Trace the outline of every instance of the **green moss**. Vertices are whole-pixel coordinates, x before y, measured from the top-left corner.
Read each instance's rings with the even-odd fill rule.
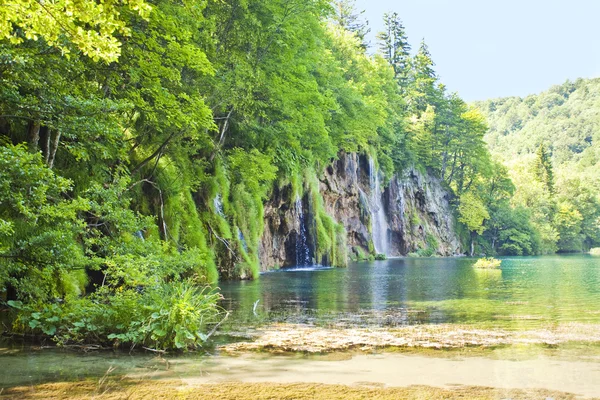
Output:
[[[245,262],[239,267],[244,274],[250,276],[254,279],[258,278],[260,270],[260,265],[258,255],[258,249],[260,240],[264,227],[264,210],[262,201],[259,196],[254,196],[248,192],[243,184],[239,184],[234,187],[231,198],[235,213],[233,219],[235,224],[244,237],[245,245],[238,236],[234,237],[237,246],[236,247]]]
[[[354,261],[365,261],[368,259],[368,255],[361,247],[357,246],[353,246],[352,248],[352,252],[351,259]]]
[[[420,257],[429,257],[433,256],[437,253],[438,247],[439,245],[436,237],[430,233],[427,233],[426,236],[425,243],[425,247],[417,250],[417,255]]]
[[[433,234],[429,233],[426,236],[426,240],[428,247],[429,248],[436,251],[439,246],[438,240],[437,239]]]
[[[411,226],[416,226],[421,225],[422,222],[420,218],[417,213],[413,210],[411,210],[409,217],[409,219]]]
[[[348,261],[347,246],[347,234],[342,224],[339,224],[325,211],[323,199],[319,191],[319,181],[314,171],[308,169],[305,180],[309,197],[310,210],[310,214],[312,218],[312,237],[315,238],[315,257],[318,263],[325,261],[332,266],[343,267],[347,266]]]
[[[187,275],[195,274],[209,282],[216,282],[218,278],[218,273],[215,262],[214,251],[208,243],[209,232],[205,223],[206,214],[199,212],[191,192],[192,184],[191,178],[181,171],[182,167],[177,165],[175,161],[165,156],[160,160],[154,173],[154,183],[146,185],[146,189],[140,192],[141,196],[137,197],[138,208],[145,214],[153,214],[158,216],[157,225],[146,227],[146,240],[158,239],[162,234],[164,240],[174,244],[176,250],[169,252],[170,257],[178,257],[182,260],[171,260],[175,264],[188,265],[180,271],[188,270]],[[165,258],[165,262],[172,262]]]

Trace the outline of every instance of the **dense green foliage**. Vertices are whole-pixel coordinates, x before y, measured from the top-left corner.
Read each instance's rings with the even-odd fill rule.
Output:
[[[11,43],[16,44],[22,43],[24,39],[35,40],[42,38],[51,46],[57,47],[64,53],[69,53],[71,49],[67,43],[74,44],[80,51],[96,60],[116,61],[119,55],[120,41],[114,36],[117,32],[122,35],[127,35],[131,32],[124,20],[120,18],[120,9],[126,7],[142,16],[148,15],[151,7],[142,0],[122,0],[98,3],[91,1],[73,1],[61,0],[49,2],[22,0],[7,0],[0,3],[0,38],[9,39]]]
[[[113,293],[106,286],[84,299],[72,298],[63,305],[55,304],[26,304],[16,301],[9,301],[9,304],[21,312],[14,325],[20,330],[32,329],[54,337],[58,343],[78,343],[126,345],[132,348],[137,345],[163,349],[184,349],[200,347],[207,339],[206,326],[216,322],[220,312],[216,304],[220,295],[208,288],[199,289],[192,281],[156,285],[142,294],[135,290],[119,290]]]
[[[326,213],[317,180],[321,172],[341,151],[366,153],[375,159],[386,179],[412,164],[442,178],[455,197],[460,219],[470,232],[473,246],[494,215],[489,208],[507,203],[513,190],[504,168],[493,162],[482,139],[487,128],[481,115],[440,84],[425,42],[413,57],[398,14],[385,15],[386,31],[379,35],[381,55],[368,56],[363,38],[367,27],[349,1],[331,2],[325,0],[131,1],[111,2],[102,20],[85,19],[95,11],[54,2],[57,25],[23,18],[37,2],[18,0],[19,9],[0,8],[12,24],[0,26],[0,184],[0,288],[3,297],[21,310],[20,327],[56,336],[61,341],[88,341],[95,329],[97,341],[183,348],[201,343],[206,322],[214,322],[216,296],[194,295],[190,288],[176,289],[191,278],[196,284],[213,283],[219,278],[258,278],[259,244],[263,229],[263,205],[275,185],[290,183],[311,205],[316,259],[340,267],[347,263],[345,228]],[[566,206],[555,223],[568,230],[574,211]],[[509,242],[521,247],[526,240],[517,236]],[[169,315],[168,326],[161,325],[163,312]],[[436,245],[434,237],[428,239],[430,252]],[[507,214],[522,212],[505,206]],[[116,323],[105,319],[117,314]]]
[[[513,97],[478,103],[478,107],[489,120],[490,130],[485,138],[492,152],[507,165],[517,190],[512,202],[518,215],[511,216],[501,209],[495,211],[490,218],[504,228],[495,230],[494,247],[505,254],[531,254],[537,252],[547,253],[556,251],[571,252],[586,251],[600,243],[600,79],[586,80],[580,79],[550,89],[542,94],[519,98]]]

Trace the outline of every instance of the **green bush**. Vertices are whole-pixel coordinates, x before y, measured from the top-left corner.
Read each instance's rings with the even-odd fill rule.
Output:
[[[161,283],[152,287],[113,291],[106,287],[85,298],[77,298],[67,299],[63,304],[24,304],[15,300],[8,304],[20,312],[14,324],[15,331],[50,336],[60,345],[71,344],[99,343],[116,347],[123,346],[144,346],[162,350],[176,349],[181,350],[199,348],[207,340],[209,327],[217,323],[222,315],[222,311],[216,302],[222,297],[209,286],[196,286],[194,282],[189,280],[173,283]]]

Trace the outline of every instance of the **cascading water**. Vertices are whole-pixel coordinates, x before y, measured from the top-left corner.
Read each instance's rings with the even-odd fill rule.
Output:
[[[248,252],[248,248],[247,243],[243,234],[241,230],[237,227],[236,227],[238,239],[241,243],[243,247],[244,251]]]
[[[312,264],[308,244],[307,236],[307,232],[304,219],[302,201],[298,195],[295,202],[296,215],[298,220],[298,231],[296,241],[296,266],[308,266]]]
[[[373,239],[373,243],[377,254],[388,254],[389,247],[388,234],[388,224],[382,202],[382,196],[378,171],[376,170],[374,161],[371,157],[369,160],[369,180],[371,192],[370,206],[371,224]]]
[[[223,217],[224,215],[222,201],[221,195],[219,194],[217,194],[213,200],[213,205],[217,214]]]

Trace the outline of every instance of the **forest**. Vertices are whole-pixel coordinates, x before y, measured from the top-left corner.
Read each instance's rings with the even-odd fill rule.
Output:
[[[446,89],[436,74],[434,61],[425,41],[412,48],[398,13],[387,13],[376,44],[367,43],[368,26],[351,1],[303,0],[180,0],[125,0],[102,3],[59,0],[48,4],[27,0],[17,0],[0,7],[0,300],[17,312],[14,331],[49,335],[59,343],[96,343],[157,348],[194,348],[207,340],[209,328],[223,317],[214,285],[219,279],[259,279],[258,242],[263,230],[263,206],[275,188],[290,184],[296,193],[320,196],[312,183],[341,152],[367,154],[374,159],[386,182],[409,165],[440,178],[449,191],[467,254],[532,255],[563,251],[584,251],[600,244],[598,184],[598,81],[579,81],[559,86],[539,96],[493,100],[470,105]],[[318,246],[343,252],[344,229],[323,210],[316,210]],[[336,266],[344,266],[348,258],[340,253]],[[373,56],[368,46],[378,47]]]
[[[569,81],[551,88],[546,92],[521,98],[507,98],[481,102],[476,105],[488,121],[489,127],[486,139],[492,155],[508,168],[510,177],[516,188],[512,204],[526,214],[537,236],[538,243],[533,249],[535,253],[574,252],[587,251],[600,243],[600,205],[598,195],[600,191],[600,138],[598,129],[600,121],[600,79],[579,79],[574,82]],[[507,228],[510,224],[502,210],[494,210],[495,218],[489,219],[488,241],[514,235]],[[513,241],[507,244],[506,254],[515,254],[510,245],[520,242],[516,233]]]

